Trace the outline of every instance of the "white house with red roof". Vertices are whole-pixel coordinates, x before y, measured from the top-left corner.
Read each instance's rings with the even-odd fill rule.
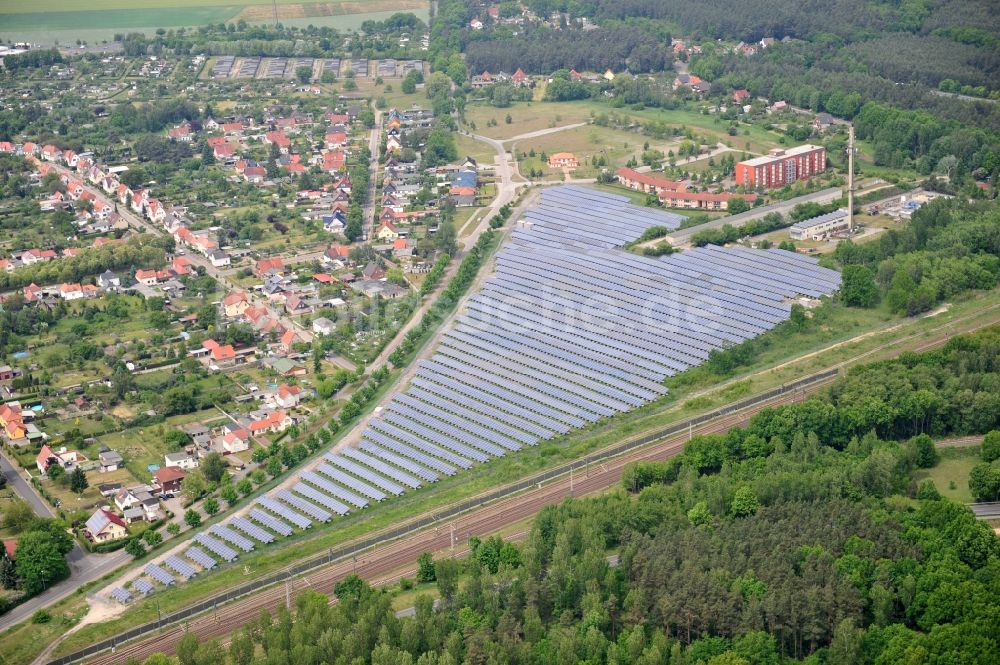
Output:
[[[303,396],[303,391],[301,387],[282,383],[278,387],[276,391],[268,394],[266,397],[266,402],[279,409],[291,409],[298,406]]]
[[[256,435],[270,432],[275,433],[280,432],[294,424],[292,418],[283,410],[270,411],[266,416],[253,421],[249,424],[248,429],[252,435]]]
[[[68,301],[84,298],[84,293],[80,283],[65,283],[60,286],[59,294],[61,298]]]

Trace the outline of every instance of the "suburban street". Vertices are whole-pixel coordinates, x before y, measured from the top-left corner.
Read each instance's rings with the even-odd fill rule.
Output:
[[[132,558],[123,551],[107,554],[87,554],[75,541],[73,549],[66,557],[70,566],[71,576],[49,588],[44,592],[0,616],[0,631],[28,618],[38,609],[45,607],[71,594],[81,585],[94,580],[113,570]],[[54,516],[52,509],[46,501],[40,496],[4,453],[0,451],[0,468],[10,487],[29,504],[39,517],[50,518]]]
[[[233,270],[223,270],[213,265],[206,257],[195,251],[187,251],[184,255],[194,266],[203,268],[206,274],[214,278],[217,282],[228,290],[240,288],[229,278]],[[125,206],[117,206],[117,211],[120,216],[127,221],[130,227],[139,229],[155,235],[167,235],[165,230],[141,216],[136,214]],[[254,303],[269,309],[272,318],[278,319],[284,328],[294,330],[306,341],[311,341],[312,333],[288,317],[273,309],[266,300],[261,300]],[[105,202],[114,203],[102,190],[94,187],[60,164],[51,163],[52,167],[59,172],[71,176],[80,180],[86,190]],[[255,300],[253,293],[247,292],[251,300]]]

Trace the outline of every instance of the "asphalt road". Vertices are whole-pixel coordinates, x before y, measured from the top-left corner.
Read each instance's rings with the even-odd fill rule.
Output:
[[[991,519],[1000,518],[1000,502],[987,502],[983,503],[978,503],[970,504],[970,508],[978,519]]]
[[[748,221],[760,218],[771,212],[787,213],[796,205],[809,202],[826,203],[842,197],[842,191],[839,187],[822,190],[780,202],[755,208],[746,212],[720,218],[689,228],[672,232],[665,238],[675,246],[682,245],[688,243],[693,235],[702,231],[721,227],[727,224],[734,226],[738,226]]]
[[[0,631],[28,618],[38,609],[45,607],[71,594],[81,585],[99,578],[129,560],[130,556],[121,551],[102,555],[85,553],[79,544],[74,543],[74,548],[67,556],[72,576],[54,585],[44,592],[0,616]],[[5,454],[0,453],[0,468],[10,487],[28,503],[38,516],[48,518],[54,517],[52,509],[8,459]]]
[[[5,453],[0,452],[0,469],[7,480],[9,486],[29,504],[38,516],[49,518],[55,516],[47,502],[43,500],[29,483],[23,474],[17,470],[13,463],[8,459]]]

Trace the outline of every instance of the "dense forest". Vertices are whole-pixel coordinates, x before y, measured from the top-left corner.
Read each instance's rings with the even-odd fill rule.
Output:
[[[515,37],[486,41],[471,41],[466,48],[466,61],[471,71],[479,73],[485,70],[513,72],[520,68],[527,73],[547,74],[559,69],[576,69],[582,71],[627,70],[635,72],[657,72],[669,69],[674,58],[668,44],[663,44],[651,33],[633,28],[622,26],[589,32],[572,30],[556,31],[542,28],[528,31]]]
[[[472,537],[469,556],[462,560],[420,558],[417,579],[435,582],[441,599],[436,609],[428,595],[417,596],[414,618],[397,618],[389,596],[352,576],[336,584],[337,605],[309,590],[297,598],[293,613],[283,607],[246,625],[227,647],[186,635],[175,659],[156,654],[148,665],[370,663],[377,665],[509,664],[770,665],[798,661],[815,665],[984,664],[997,663],[1000,577],[1000,540],[965,507],[941,498],[932,481],[914,482],[915,471],[936,465],[939,456],[928,433],[983,431],[996,425],[997,407],[980,409],[957,386],[977,386],[998,395],[1000,328],[950,341],[943,349],[856,369],[824,395],[800,404],[769,409],[752,418],[746,428],[691,440],[678,458],[628,466],[618,492],[548,507],[539,514],[522,546]],[[877,424],[856,420],[856,413],[880,409],[899,408],[899,416]],[[993,422],[948,415],[976,410],[994,414]],[[936,399],[912,399],[922,391]]]
[[[713,83],[711,97],[725,99],[732,89],[746,88],[752,95],[856,120],[859,138],[874,143],[876,164],[931,173],[943,157],[956,155],[964,172],[986,180],[1000,173],[1000,106],[995,99],[1000,92],[1000,17],[985,0],[922,0],[914,2],[883,2],[879,0],[838,0],[832,3],[781,1],[769,4],[766,12],[749,0],[710,0],[693,4],[677,0],[532,0],[526,4],[540,16],[549,17],[556,11],[564,12],[561,30],[528,23],[514,31],[503,24],[476,31],[467,27],[469,19],[484,13],[478,0],[442,0],[432,31],[432,48],[436,62],[453,50],[464,50],[471,72],[524,69],[528,73],[550,74],[560,68],[670,73],[671,54],[663,52],[672,35],[700,44],[704,52],[691,58],[690,71]],[[657,88],[656,81],[624,81],[627,90],[612,89],[616,101],[672,108],[678,104],[675,93]],[[578,99],[596,92],[592,88],[563,86],[548,99]],[[740,39],[759,47],[750,57],[731,47]],[[584,29],[581,16],[600,24],[597,30]],[[760,48],[758,42],[764,38],[787,41]]]
[[[992,289],[1000,280],[1000,212],[995,205],[984,203],[972,204],[960,201],[939,199],[923,207],[914,214],[909,224],[899,229],[890,229],[875,241],[858,245],[849,240],[838,244],[834,256],[842,266],[864,266],[868,268],[892,311],[909,315],[926,311],[948,298],[968,289]]]

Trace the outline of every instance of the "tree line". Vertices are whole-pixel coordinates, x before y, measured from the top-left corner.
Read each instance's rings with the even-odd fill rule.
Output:
[[[78,282],[84,278],[100,274],[106,270],[118,271],[124,269],[133,270],[137,268],[162,268],[166,262],[164,249],[153,242],[131,241],[122,245],[105,245],[100,247],[83,249],[73,257],[65,257],[21,267],[11,272],[0,273],[0,289],[11,289],[26,286],[30,284],[45,285],[69,282]]]
[[[654,72],[670,69],[674,57],[668,44],[661,43],[654,35],[642,30],[620,26],[590,31],[576,30],[551,30],[544,28],[526,29],[516,36],[488,40],[476,39],[465,45],[466,61],[470,70],[477,73],[487,70],[491,72],[503,71],[511,73],[520,68],[527,73],[547,74],[560,69],[603,72],[608,69],[615,71]]]

